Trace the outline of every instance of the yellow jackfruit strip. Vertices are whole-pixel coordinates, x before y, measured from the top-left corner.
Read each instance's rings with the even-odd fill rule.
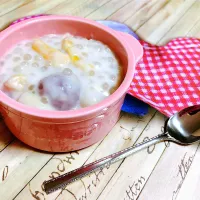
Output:
[[[45,43],[42,41],[38,39],[34,41],[32,45],[33,50],[34,50],[38,53],[43,56],[44,59],[49,59],[49,55],[53,54],[52,53],[57,51],[57,50],[49,46]]]
[[[42,41],[38,39],[39,40],[35,40],[32,45],[33,50],[34,50],[38,53],[43,56],[43,58],[51,62],[52,62],[53,66],[61,66],[63,64],[67,64],[70,60],[69,56],[66,54],[60,51],[49,46],[45,43]]]
[[[88,64],[88,65],[82,63],[79,56],[78,55],[74,55],[72,51],[73,42],[72,41],[68,39],[64,39],[62,44],[62,48],[67,52],[73,64],[74,62],[75,66],[79,67],[81,69],[87,71],[85,70],[89,70],[90,67],[90,69],[92,68],[93,70],[94,66],[92,64]]]

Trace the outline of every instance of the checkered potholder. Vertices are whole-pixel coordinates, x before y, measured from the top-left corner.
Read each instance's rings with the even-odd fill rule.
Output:
[[[164,114],[168,116],[172,115],[176,112],[186,107],[193,105],[200,104],[200,40],[195,38],[178,38],[172,40],[167,44],[163,46],[155,46],[143,41],[140,41],[144,49],[144,55],[141,61],[137,65],[135,74],[128,93],[145,102],[149,104]]]

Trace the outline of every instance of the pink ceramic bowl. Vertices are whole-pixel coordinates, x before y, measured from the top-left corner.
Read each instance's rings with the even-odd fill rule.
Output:
[[[92,38],[101,41],[106,44],[115,52],[117,57],[120,61],[124,71],[124,79],[120,87],[110,96],[103,101],[96,105],[74,111],[46,111],[33,108],[21,104],[10,98],[0,91],[0,110],[5,122],[10,130],[18,139],[35,148],[52,152],[66,152],[81,149],[89,146],[97,142],[105,137],[115,124],[117,122],[122,104],[126,93],[132,80],[136,64],[143,54],[143,49],[139,42],[133,37],[127,34],[114,31],[96,22],[77,17],[61,16],[45,16],[24,21],[10,27],[0,33],[0,56],[1,56],[14,45],[22,40],[29,39],[48,34],[63,34],[67,32],[87,38]]]

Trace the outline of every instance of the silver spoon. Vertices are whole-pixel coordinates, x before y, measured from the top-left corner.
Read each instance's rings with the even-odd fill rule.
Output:
[[[182,110],[171,117],[165,122],[164,133],[152,138],[147,141],[140,143],[103,158],[62,175],[56,178],[50,180],[43,183],[45,192],[48,194],[59,189],[63,188],[69,184],[84,177],[97,170],[102,169],[109,166],[114,163],[132,154],[157,143],[165,141],[170,141],[182,145],[188,145],[200,141],[200,105],[196,105]]]

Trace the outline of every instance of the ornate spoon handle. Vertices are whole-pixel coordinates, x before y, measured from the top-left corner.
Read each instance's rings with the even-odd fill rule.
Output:
[[[120,151],[116,153],[114,153],[110,155],[100,159],[96,161],[69,172],[51,180],[43,182],[45,191],[48,194],[58,189],[60,189],[75,181],[80,179],[92,173],[97,170],[102,169],[109,166],[114,163],[132,154],[157,143],[165,141],[170,140],[169,135],[165,133],[160,135],[159,135],[150,139],[149,140],[135,145]]]

